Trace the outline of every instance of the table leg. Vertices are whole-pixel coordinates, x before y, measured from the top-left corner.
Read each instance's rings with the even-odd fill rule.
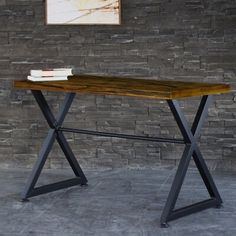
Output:
[[[181,110],[179,104],[176,100],[166,100],[179,127],[185,141],[185,145],[186,145],[175,176],[161,217],[161,226],[165,227],[168,225],[167,222],[184,216],[189,214],[203,210],[207,208],[213,207],[217,207],[222,204],[222,200],[211,175],[204,160],[197,143],[200,135],[200,130],[202,126],[207,115],[208,108],[210,104],[211,100],[211,96],[203,96],[201,101],[195,118],[191,129],[189,128],[188,123]],[[209,193],[210,197],[209,199],[178,209],[174,209],[176,202],[184,180],[190,161],[193,156],[196,165]]]
[[[63,133],[58,129],[61,127],[75,96],[75,93],[68,93],[66,96],[64,101],[58,114],[55,118],[46,100],[41,91],[32,90],[32,93],[36,100],[50,128],[47,136],[40,151],[39,156],[36,162],[22,194],[22,200],[26,200],[27,198],[46,193],[76,185],[80,184],[84,185],[88,182],[69,145]],[[55,140],[57,140],[67,159],[76,177],[71,179],[51,184],[38,187],[34,188],[40,175],[44,165],[51,150]]]

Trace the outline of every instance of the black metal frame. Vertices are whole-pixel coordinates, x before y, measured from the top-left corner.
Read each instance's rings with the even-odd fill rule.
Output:
[[[50,128],[47,136],[40,151],[39,156],[35,164],[24,190],[22,194],[22,200],[24,201],[31,197],[42,194],[50,192],[64,188],[69,187],[80,184],[83,185],[87,184],[87,180],[71,149],[63,133],[58,129],[62,124],[75,96],[75,93],[68,93],[65,98],[64,102],[56,118],[55,118],[50,109],[41,91],[32,90],[32,93],[36,100]],[[36,183],[38,179],[51,149],[56,139],[58,142],[66,157],[76,177],[75,178],[35,188]]]
[[[173,181],[172,186],[170,191],[163,211],[161,217],[161,227],[168,227],[167,222],[184,216],[196,212],[212,207],[220,207],[222,203],[222,200],[215,184],[201,153],[197,143],[200,135],[200,130],[204,122],[208,112],[208,108],[212,100],[212,96],[207,95],[202,97],[200,104],[191,129],[189,128],[188,123],[180,108],[179,103],[175,100],[166,100],[169,106],[177,123],[182,134],[185,142],[185,148],[182,156],[180,160],[176,174]],[[202,178],[211,198],[179,209],[174,210],[175,205],[191,159],[192,157]]]
[[[167,199],[165,206],[162,213],[160,222],[162,227],[166,227],[168,226],[167,222],[184,216],[196,212],[212,207],[218,207],[222,204],[222,200],[211,175],[204,160],[197,143],[200,135],[200,130],[204,122],[207,115],[208,108],[211,102],[211,96],[203,96],[200,103],[198,110],[191,129],[189,128],[188,123],[180,108],[179,104],[177,100],[166,100],[181,132],[184,139],[176,139],[151,137],[132,135],[112,133],[85,130],[81,129],[66,128],[61,127],[75,96],[75,93],[67,93],[63,104],[57,116],[55,118],[44,96],[41,91],[32,90],[32,93],[36,100],[50,128],[47,136],[40,151],[39,156],[35,164],[24,190],[22,194],[22,200],[26,201],[30,197],[36,196],[42,194],[73,186],[78,184],[83,185],[87,185],[87,180],[70,147],[63,133],[64,132],[82,133],[82,134],[131,139],[158,142],[164,142],[185,144],[185,148],[182,156]],[[47,185],[36,187],[35,186],[51,149],[55,140],[58,142],[76,177],[71,179]],[[174,209],[178,196],[186,174],[190,161],[192,157],[203,180],[211,198],[179,209]]]

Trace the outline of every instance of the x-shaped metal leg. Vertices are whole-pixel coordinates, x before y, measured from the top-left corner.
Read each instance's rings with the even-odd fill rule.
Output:
[[[49,125],[50,129],[41,149],[37,160],[32,171],[25,188],[22,194],[22,199],[25,200],[30,197],[57,190],[64,188],[70,187],[79,184],[84,185],[88,182],[71,149],[63,133],[59,129],[61,126],[70,107],[75,96],[75,93],[69,93],[67,94],[59,112],[55,118],[52,112],[41,91],[32,90],[32,93],[36,100],[43,114]],[[57,140],[69,163],[76,177],[68,180],[62,181],[52,184],[42,186],[34,188],[38,179],[51,149],[55,140]]]
[[[179,127],[184,139],[185,143],[185,148],[181,159],[170,191],[161,218],[161,226],[165,227],[168,226],[167,222],[175,219],[207,208],[214,207],[218,207],[221,205],[222,201],[215,184],[204,160],[197,143],[198,139],[200,135],[200,130],[202,126],[207,115],[208,108],[211,101],[211,96],[203,96],[201,101],[195,118],[191,129],[189,128],[188,123],[183,114],[180,108],[179,103],[175,100],[166,100]],[[205,184],[211,198],[179,209],[174,210],[175,205],[182,185],[188,168],[192,156],[195,163]]]

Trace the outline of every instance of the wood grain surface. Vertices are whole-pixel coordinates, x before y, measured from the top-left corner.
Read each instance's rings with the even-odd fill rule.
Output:
[[[226,84],[219,84],[205,83],[162,80],[138,79],[114,77],[99,76],[83,75],[76,75],[70,76],[67,81],[34,82],[26,80],[22,81],[14,81],[14,88],[19,89],[40,90],[45,91],[49,91],[72,92],[86,94],[108,95],[127,96],[144,98],[153,99],[178,99],[186,97],[199,96],[205,95],[226,93],[230,91],[230,86]]]

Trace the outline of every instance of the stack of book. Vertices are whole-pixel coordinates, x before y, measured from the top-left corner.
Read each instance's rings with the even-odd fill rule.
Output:
[[[28,76],[27,77],[28,80],[33,81],[41,82],[44,81],[57,81],[68,80],[68,76],[71,76],[72,74],[72,69],[70,68],[54,68],[56,69],[38,70],[32,70],[30,71],[30,75]]]

